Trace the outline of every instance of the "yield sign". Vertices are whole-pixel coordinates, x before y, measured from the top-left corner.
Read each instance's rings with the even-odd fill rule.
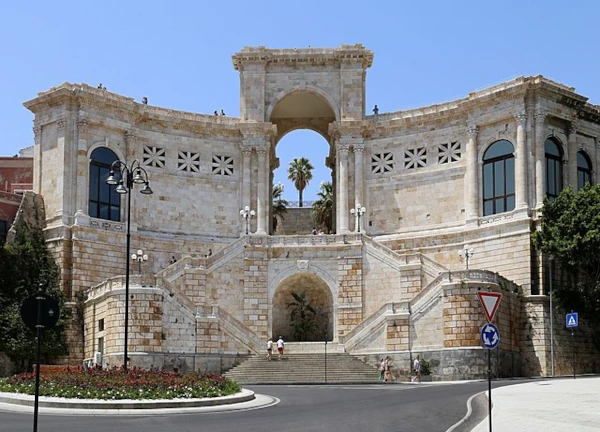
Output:
[[[481,304],[487,317],[488,321],[492,321],[497,310],[500,304],[502,297],[502,293],[487,292],[483,291],[479,291],[477,294],[479,298]]]

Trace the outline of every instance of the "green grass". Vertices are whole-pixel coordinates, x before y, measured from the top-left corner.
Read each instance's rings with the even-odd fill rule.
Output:
[[[196,373],[188,373],[168,372],[161,370],[148,370],[133,368],[126,371],[116,367],[106,370],[99,368],[69,368],[59,371],[46,371],[40,374],[40,396],[50,396],[67,398],[112,400],[129,399],[141,400],[146,399],[207,398],[230,395],[241,391],[241,387],[235,382],[221,376]],[[0,379],[0,392],[6,392],[35,395],[35,373],[23,373],[4,379]]]

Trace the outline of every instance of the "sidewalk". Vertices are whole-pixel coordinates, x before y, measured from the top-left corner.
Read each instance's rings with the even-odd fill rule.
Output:
[[[563,432],[567,431],[588,432],[600,431],[600,377],[578,377],[577,379],[561,378],[507,386],[492,390],[492,432]],[[486,415],[486,419],[477,425],[471,432],[487,432],[489,427],[489,421]]]

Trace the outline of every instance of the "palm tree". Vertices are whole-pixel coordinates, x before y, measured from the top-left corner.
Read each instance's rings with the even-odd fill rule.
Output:
[[[287,207],[289,204],[287,200],[283,199],[284,185],[280,182],[275,184],[273,188],[272,197],[273,202],[272,203],[273,225],[273,230],[276,230],[277,226],[277,216],[284,218],[283,214],[287,212]]]
[[[300,158],[295,158],[290,162],[290,166],[288,168],[288,179],[293,181],[295,186],[299,193],[299,207],[303,207],[303,191],[312,179],[312,171],[314,167],[307,158],[302,157]]]
[[[299,294],[292,292],[291,294],[294,300],[288,304],[288,308],[292,308],[291,315],[291,322],[294,329],[294,338],[298,341],[306,341],[317,329],[317,324],[316,319],[317,313],[316,309],[309,304],[306,292]]]
[[[319,198],[313,205],[312,211],[314,220],[317,225],[325,226],[328,232],[332,231],[333,222],[333,188],[331,182],[321,182],[320,186],[320,190],[317,194]]]

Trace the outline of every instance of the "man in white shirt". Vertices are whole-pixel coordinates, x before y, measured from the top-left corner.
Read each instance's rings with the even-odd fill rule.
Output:
[[[284,342],[282,336],[279,336],[279,339],[277,340],[278,358],[280,360],[282,359],[284,351]]]
[[[270,361],[272,358],[272,349],[273,343],[272,338],[269,338],[267,342],[267,354],[266,358]]]
[[[420,362],[420,358],[418,354],[416,358],[414,361],[413,368],[416,375],[415,378],[416,381],[420,383],[421,381],[421,373],[420,369],[421,365]]]

